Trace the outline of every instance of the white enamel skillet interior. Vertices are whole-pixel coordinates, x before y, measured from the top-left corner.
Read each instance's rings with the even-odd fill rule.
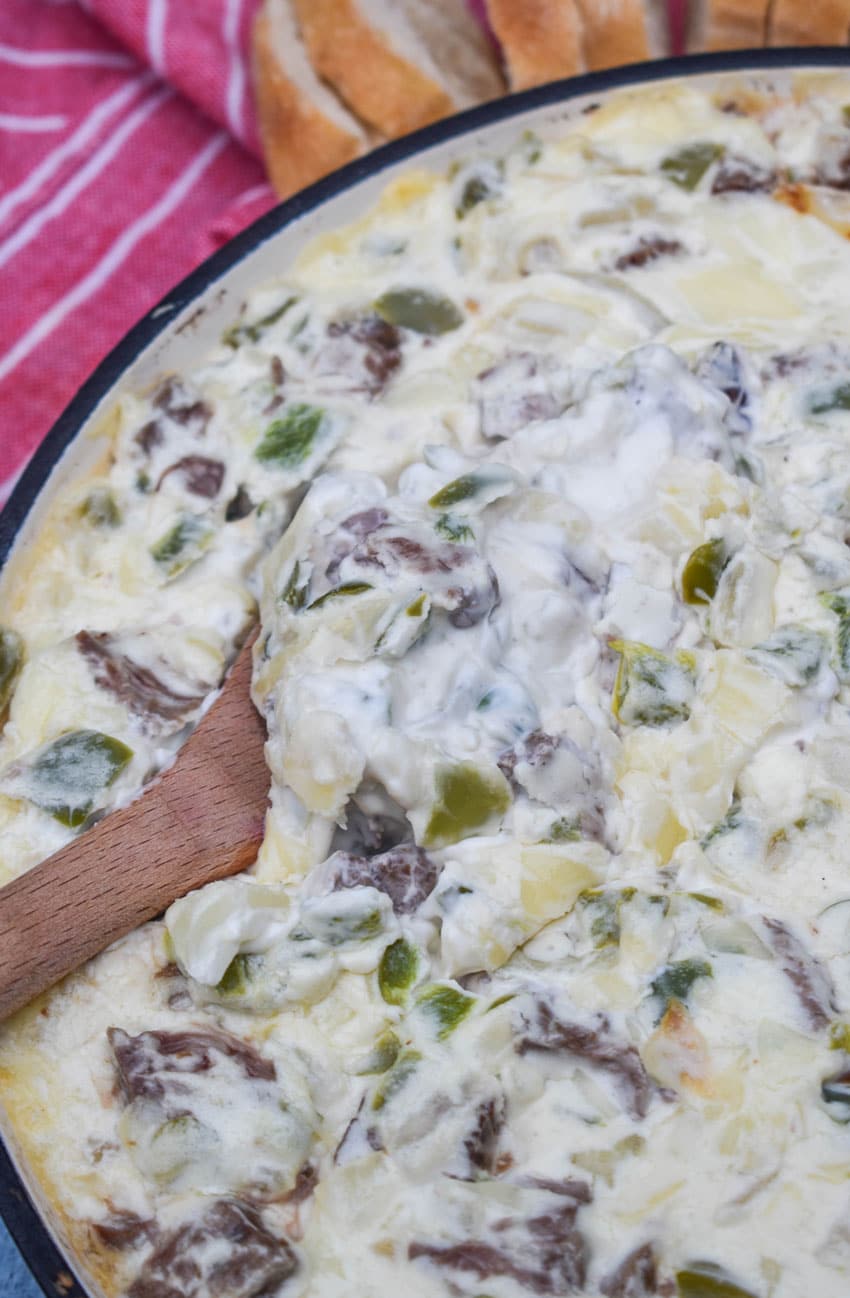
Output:
[[[14,583],[18,560],[25,557],[55,490],[85,470],[97,450],[97,439],[87,436],[101,424],[122,394],[147,390],[165,374],[192,368],[201,361],[236,317],[252,288],[283,275],[307,244],[319,235],[347,226],[370,209],[387,183],[413,166],[444,172],[451,163],[478,153],[497,154],[510,148],[526,129],[548,139],[615,89],[689,78],[708,85],[726,80],[760,89],[786,88],[792,75],[818,69],[846,69],[850,75],[850,50],[817,48],[738,52],[664,60],[574,78],[498,100],[437,123],[354,162],[274,209],[201,265],[140,321],[104,360],[64,412],[33,457],[0,517],[0,595]],[[60,1220],[22,1156],[0,1099],[0,1212],[47,1298],[102,1298],[102,1291],[87,1272],[86,1259],[70,1252]]]

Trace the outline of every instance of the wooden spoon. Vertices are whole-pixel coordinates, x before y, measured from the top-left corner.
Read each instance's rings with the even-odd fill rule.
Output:
[[[205,884],[242,871],[255,860],[262,838],[270,776],[264,760],[265,726],[250,698],[253,635],[239,654],[220,695],[181,750],[174,765],[129,805],[113,812],[67,846],[0,890],[0,1021],[119,938],[160,913],[178,897]]]

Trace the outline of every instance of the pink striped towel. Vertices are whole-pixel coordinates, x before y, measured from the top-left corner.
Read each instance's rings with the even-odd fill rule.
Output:
[[[247,79],[248,27],[259,0],[206,0],[197,5],[175,0],[86,0],[86,12],[72,0],[4,0],[0,10],[0,501],[5,498],[27,457],[89,372],[135,321],[201,259],[275,201],[264,179]]]
[[[250,25],[260,0],[2,0],[0,7],[0,455],[0,508],[29,455],[84,379],[127,329],[199,261],[274,203],[264,177],[247,72]]]

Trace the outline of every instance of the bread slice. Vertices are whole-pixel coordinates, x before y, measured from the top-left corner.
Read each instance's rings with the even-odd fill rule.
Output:
[[[502,46],[511,90],[519,90],[578,73],[586,70],[582,44],[582,23],[576,0],[487,0],[487,11],[490,23]]]
[[[445,84],[457,108],[463,108],[501,96],[506,89],[500,58],[492,40],[485,32],[481,23],[474,18],[465,0],[400,0],[400,6],[406,14],[409,23],[439,69]]]
[[[361,126],[314,73],[301,40],[291,0],[266,0],[253,27],[254,81],[261,137],[267,169],[272,184],[279,197],[287,197],[365,151],[371,142]]]
[[[355,113],[382,134],[393,137],[412,131],[438,118],[501,91],[496,55],[487,49],[486,38],[457,0],[452,0],[453,18],[446,17],[447,5],[434,0],[295,0],[304,38],[316,71],[327,80]],[[432,44],[443,52],[439,58],[432,55]]]
[[[769,0],[698,0],[690,6],[687,36],[687,47],[689,52],[700,52],[708,50],[759,48],[765,44]]]
[[[772,46],[799,45],[843,45],[847,43],[850,32],[850,0],[772,0],[768,20],[767,43]]]
[[[650,33],[644,0],[578,0],[583,30],[583,51],[587,66],[591,71],[644,60],[651,58]]]
[[[644,9],[649,48],[650,58],[657,58],[669,56],[673,53],[673,35],[668,0],[644,0]]]

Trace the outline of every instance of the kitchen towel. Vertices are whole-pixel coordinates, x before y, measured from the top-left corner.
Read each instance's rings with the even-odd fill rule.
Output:
[[[4,0],[0,10],[0,457],[0,503],[6,498],[23,463],[87,375],[134,322],[213,249],[275,202],[263,174],[247,76],[249,26],[259,0],[204,0],[202,5],[176,0],[85,0],[85,9],[71,0]]]

